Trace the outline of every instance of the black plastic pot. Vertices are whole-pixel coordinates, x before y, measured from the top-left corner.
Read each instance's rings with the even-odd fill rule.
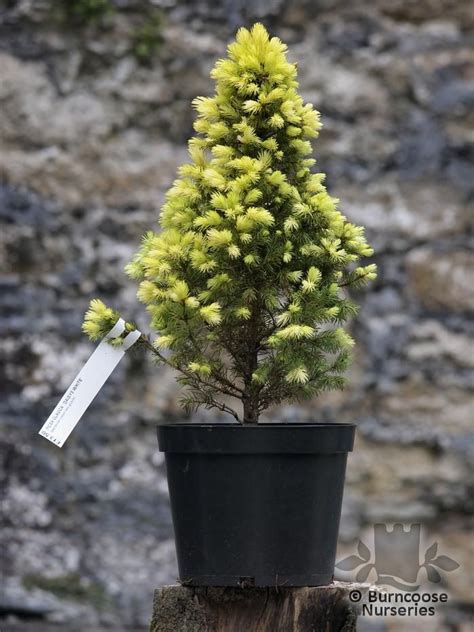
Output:
[[[169,424],[158,427],[159,448],[165,453],[180,579],[186,585],[228,586],[315,586],[330,583],[333,577],[347,455],[352,450],[355,428],[353,424],[263,424],[248,426],[233,424]]]

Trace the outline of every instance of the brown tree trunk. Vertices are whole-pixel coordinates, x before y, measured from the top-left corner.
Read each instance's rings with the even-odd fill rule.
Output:
[[[166,586],[155,591],[153,616],[149,632],[355,632],[357,615],[349,596],[352,590],[360,591],[362,596],[367,590],[368,584],[350,584],[336,582],[330,586],[297,588],[195,588],[179,586]]]
[[[254,306],[251,319],[248,322],[248,328],[246,332],[247,347],[245,355],[244,364],[245,369],[243,374],[244,386],[244,394],[242,398],[243,408],[243,424],[253,424],[258,423],[259,414],[258,405],[258,397],[252,377],[254,372],[258,367],[258,350],[259,346],[258,339],[258,321],[260,313],[260,307]]]
[[[258,423],[258,408],[256,402],[251,398],[243,400],[243,424],[254,423]]]

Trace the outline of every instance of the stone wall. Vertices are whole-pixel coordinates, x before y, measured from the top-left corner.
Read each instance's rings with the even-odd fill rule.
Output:
[[[147,321],[122,270],[145,230],[155,225],[164,194],[186,154],[185,140],[192,134],[192,97],[212,92],[209,70],[239,26],[259,19],[290,45],[291,58],[297,61],[302,94],[322,112],[324,129],[314,148],[320,169],[328,173],[328,185],[348,217],[367,226],[381,274],[374,288],[356,297],[363,307],[353,327],[358,346],[348,388],[300,407],[292,406],[269,413],[280,419],[308,418],[359,422],[356,450],[350,458],[341,534],[340,557],[353,552],[358,538],[368,541],[374,522],[422,522],[426,539],[462,565],[457,571],[442,574],[442,587],[451,594],[450,607],[432,623],[440,630],[467,630],[472,581],[469,577],[469,529],[472,506],[472,365],[473,257],[469,205],[472,198],[473,49],[468,46],[472,17],[467,0],[329,0],[179,1],[103,0],[103,13],[96,15],[86,0],[9,0],[0,2],[0,79],[1,347],[6,360],[1,369],[1,474],[9,472],[3,502],[5,520],[2,549],[4,582],[0,611],[23,619],[34,617],[34,632],[50,621],[67,630],[126,625],[137,631],[149,621],[154,587],[175,580],[176,570],[163,462],[156,446],[155,423],[181,415],[173,375],[131,352],[110,380],[62,451],[47,443],[37,431],[92,348],[79,330],[90,297],[100,296],[145,328]],[[385,621],[384,631],[407,630],[407,622]]]

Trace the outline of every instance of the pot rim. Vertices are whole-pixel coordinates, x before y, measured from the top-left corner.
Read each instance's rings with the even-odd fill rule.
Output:
[[[158,423],[157,427],[206,428],[239,428],[258,429],[264,427],[270,427],[274,428],[279,427],[289,428],[328,427],[357,427],[357,423],[347,422],[265,422],[251,423],[227,422],[170,422]]]
[[[157,425],[159,449],[166,453],[227,454],[334,454],[352,452],[356,425],[349,423],[270,423],[263,424],[209,423],[200,423],[170,423]]]

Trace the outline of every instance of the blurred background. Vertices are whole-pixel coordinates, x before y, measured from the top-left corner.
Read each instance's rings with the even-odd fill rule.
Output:
[[[450,593],[449,605],[431,620],[364,620],[360,629],[387,631],[418,630],[468,632],[472,610],[472,463],[474,448],[472,426],[473,312],[472,184],[474,78],[471,3],[467,0],[256,0],[192,1],[176,0],[0,0],[0,79],[1,351],[1,475],[4,479],[0,610],[2,631],[145,630],[151,615],[152,589],[177,577],[163,460],[157,449],[155,424],[181,416],[173,375],[134,352],[127,355],[61,451],[36,434],[93,348],[81,333],[81,320],[91,297],[99,296],[147,331],[147,317],[135,298],[135,287],[122,272],[145,230],[155,227],[163,197],[181,163],[187,160],[186,141],[192,134],[192,98],[213,93],[209,71],[239,27],[259,20],[290,45],[290,59],[298,62],[301,94],[321,112],[324,128],[314,147],[319,169],[328,173],[328,190],[341,199],[341,209],[351,219],[366,226],[380,272],[376,285],[356,296],[362,308],[352,327],[358,346],[347,389],[301,406],[283,407],[270,413],[273,419],[355,421],[359,427],[355,451],[350,455],[338,559],[354,552],[359,538],[369,543],[375,522],[421,523],[427,544],[438,541],[440,551],[461,564],[433,588]]]

